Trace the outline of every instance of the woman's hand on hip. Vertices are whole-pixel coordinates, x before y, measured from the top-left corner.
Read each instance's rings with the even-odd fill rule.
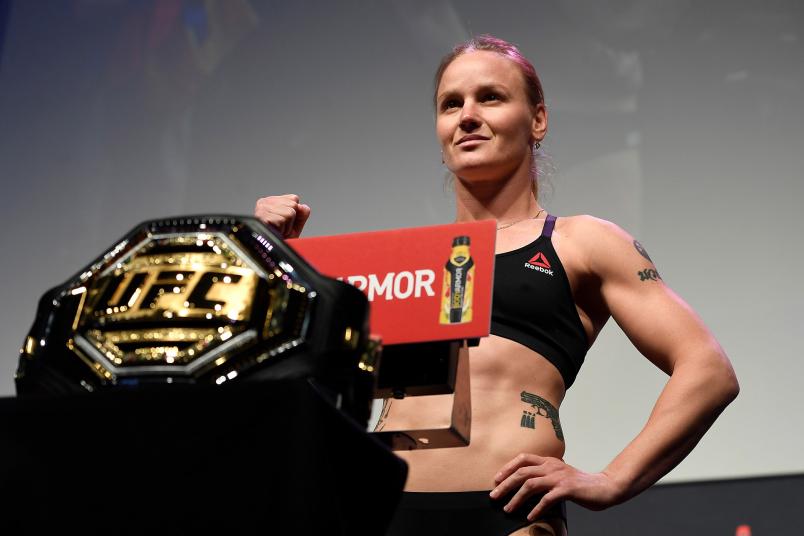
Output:
[[[491,497],[497,499],[515,493],[504,508],[506,512],[511,512],[522,506],[528,498],[534,495],[542,495],[541,501],[526,515],[532,521],[538,518],[551,506],[560,500],[571,500],[582,506],[594,510],[601,510],[618,503],[621,492],[619,484],[607,473],[587,473],[570,466],[560,459],[523,453],[518,455],[510,462],[503,466],[494,478],[496,486],[491,492]]]
[[[298,238],[311,212],[310,206],[299,203],[300,199],[298,195],[292,194],[284,194],[286,195],[264,197],[259,199],[256,203],[254,214],[260,221],[275,228],[281,233],[283,238]]]

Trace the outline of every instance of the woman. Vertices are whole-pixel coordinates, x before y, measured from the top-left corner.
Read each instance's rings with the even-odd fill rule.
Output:
[[[622,502],[648,488],[684,458],[739,390],[729,359],[695,313],[665,285],[644,248],[615,224],[588,216],[553,218],[539,205],[534,153],[547,133],[548,120],[541,84],[533,68],[515,46],[490,36],[482,36],[460,45],[444,58],[435,77],[436,129],[445,165],[453,174],[458,222],[495,218],[498,223],[491,335],[469,351],[472,409],[471,444],[463,448],[420,450],[398,453],[410,464],[406,491],[390,534],[567,534],[562,501],[568,500],[599,510]],[[616,321],[642,354],[670,376],[642,432],[600,473],[587,473],[563,462],[565,446],[557,411],[588,350],[610,316]],[[293,195],[259,199],[255,216],[281,230],[286,237],[298,236],[311,211]],[[449,415],[449,396],[396,399],[385,409],[382,423],[390,428],[415,428],[420,415]]]

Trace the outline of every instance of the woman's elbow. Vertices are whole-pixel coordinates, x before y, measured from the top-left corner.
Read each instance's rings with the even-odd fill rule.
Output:
[[[727,403],[731,403],[738,395],[740,391],[740,387],[739,382],[733,368],[729,367],[729,372],[727,384],[727,388],[726,393]]]
[[[684,377],[689,378],[696,384],[695,389],[709,399],[711,404],[721,410],[730,404],[739,394],[740,388],[736,373],[730,361],[719,346],[700,353],[696,355],[689,354],[681,367],[676,367],[674,373],[683,371]]]
[[[721,349],[717,361],[720,365],[714,368],[714,381],[717,386],[722,398],[724,407],[731,403],[738,395],[740,391],[740,385],[733,367],[729,359]]]

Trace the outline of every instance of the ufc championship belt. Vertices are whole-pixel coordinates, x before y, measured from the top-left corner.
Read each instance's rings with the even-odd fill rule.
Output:
[[[34,323],[24,343],[15,380],[18,394],[89,392],[110,389],[219,385],[237,382],[311,378],[324,387],[342,409],[363,421],[368,417],[379,346],[368,339],[368,302],[364,294],[351,285],[320,275],[280,239],[276,232],[254,218],[222,215],[180,217],[148,221],[140,225],[74,277],[42,296]]]

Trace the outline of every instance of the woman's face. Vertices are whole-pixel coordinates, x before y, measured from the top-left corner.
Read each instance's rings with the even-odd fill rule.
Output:
[[[475,51],[459,55],[444,71],[437,90],[436,129],[446,166],[460,178],[471,181],[494,180],[513,173],[523,166],[529,171],[532,144],[545,136],[547,122],[544,106],[540,104],[534,109],[528,101],[523,76],[515,63],[499,54],[488,51]]]

